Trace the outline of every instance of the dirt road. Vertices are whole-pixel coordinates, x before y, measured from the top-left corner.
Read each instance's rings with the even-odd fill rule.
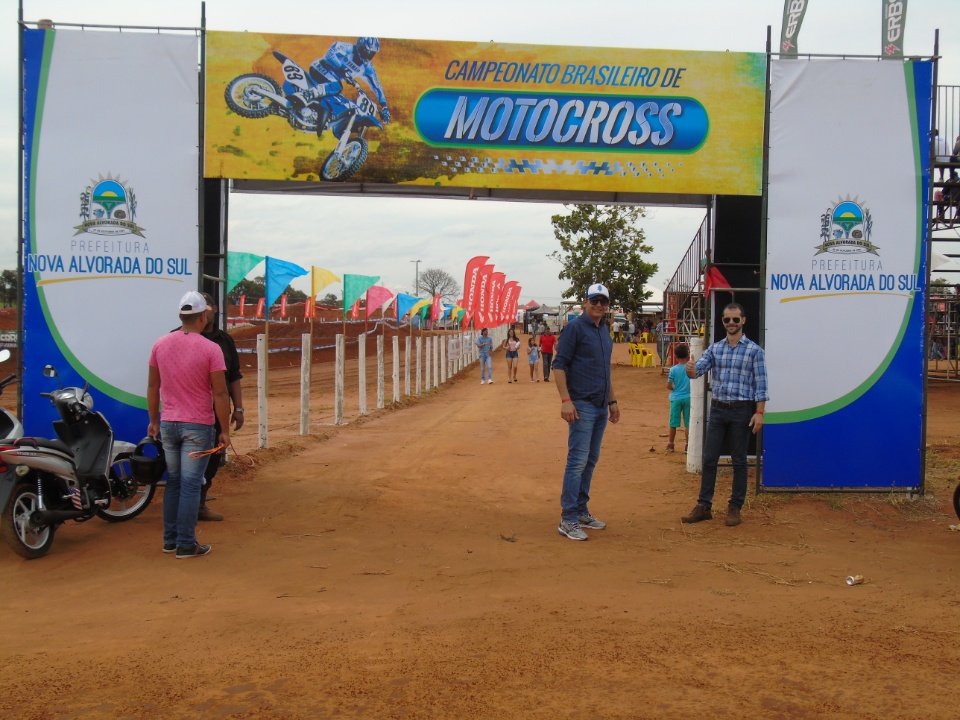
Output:
[[[269,450],[256,452],[253,471],[230,465],[218,477],[215,506],[227,521],[201,524],[201,541],[214,545],[210,557],[183,563],[161,553],[160,498],[133,522],[112,526],[98,520],[62,528],[48,557],[27,563],[0,547],[0,717],[23,718],[722,718],[942,718],[956,715],[960,682],[960,538],[948,500],[960,468],[960,385],[931,386],[927,497],[915,501],[883,496],[750,496],[739,528],[727,528],[720,519],[688,527],[678,521],[694,504],[700,479],[686,472],[684,455],[664,453],[668,404],[660,369],[630,368],[622,345],[614,375],[624,419],[608,429],[590,508],[610,526],[578,544],[556,534],[566,433],[552,383],[506,383],[501,351],[495,358],[495,383],[482,386],[473,371],[416,401],[339,429],[323,425],[311,439],[274,432]],[[237,439],[244,448],[255,447],[256,417]],[[280,382],[292,407],[297,384]],[[845,576],[864,574],[865,584],[849,588]],[[724,501],[731,476],[724,474],[717,498]],[[255,372],[244,381],[252,399]]]

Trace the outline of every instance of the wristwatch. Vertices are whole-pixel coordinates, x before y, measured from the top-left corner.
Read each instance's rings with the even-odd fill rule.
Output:
[[[238,412],[242,414],[244,413],[244,409],[241,407],[235,407],[234,410],[234,412]]]

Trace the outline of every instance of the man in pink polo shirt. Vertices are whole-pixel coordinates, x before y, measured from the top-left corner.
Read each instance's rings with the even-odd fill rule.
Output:
[[[163,553],[176,553],[176,559],[201,557],[211,551],[210,545],[198,544],[195,534],[203,475],[210,455],[192,458],[190,454],[196,451],[209,451],[217,445],[229,444],[229,396],[225,379],[225,362],[220,348],[201,334],[205,326],[207,303],[197,291],[189,291],[179,302],[180,330],[164,335],[154,345],[150,355],[147,399],[149,416],[148,435],[162,440],[168,473],[163,502]],[[215,418],[220,422],[220,435],[216,435]]]

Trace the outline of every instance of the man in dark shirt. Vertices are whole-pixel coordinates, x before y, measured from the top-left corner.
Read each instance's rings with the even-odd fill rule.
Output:
[[[237,431],[244,425],[244,411],[242,397],[240,363],[234,340],[229,334],[217,327],[215,321],[218,308],[215,300],[209,293],[202,293],[207,303],[206,324],[201,335],[217,344],[223,353],[226,368],[225,375],[228,390],[233,407],[231,421],[234,426],[233,430]],[[226,449],[211,457],[205,472],[205,482],[202,487],[198,517],[202,521],[223,521],[223,515],[210,510],[206,504],[207,495],[214,478],[223,462]],[[220,427],[218,421],[216,431],[219,437]]]
[[[605,317],[610,301],[608,288],[600,283],[589,286],[583,306],[584,312],[570,323],[558,337],[552,369],[561,401],[561,417],[569,424],[568,451],[561,496],[561,521],[557,531],[571,540],[588,540],[583,528],[601,530],[607,525],[591,515],[588,509],[589,494],[593,473],[599,458],[602,441],[607,421],[618,423],[621,414],[611,384],[612,341]]]

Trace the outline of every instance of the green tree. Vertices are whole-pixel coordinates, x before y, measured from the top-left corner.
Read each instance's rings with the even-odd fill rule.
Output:
[[[561,248],[547,256],[560,262],[562,268],[557,277],[570,282],[570,286],[562,295],[567,298],[583,298],[590,284],[601,281],[610,288],[612,303],[627,312],[639,312],[642,308],[642,304],[652,293],[643,289],[648,280],[658,269],[657,264],[644,262],[643,256],[651,252],[653,248],[645,243],[645,232],[635,224],[646,214],[644,208],[637,206],[599,206],[580,204],[567,207],[568,213],[555,215],[550,219]]]
[[[258,276],[251,280],[243,280],[235,286],[228,295],[229,301],[233,304],[237,304],[241,295],[246,295],[246,302],[256,301],[266,296],[265,276]],[[288,295],[288,302],[292,303],[305,301],[307,297],[306,293],[294,289],[288,285],[284,292]]]
[[[327,293],[319,300],[319,304],[335,307],[342,307],[342,300],[332,293]]]
[[[16,270],[8,269],[0,272],[0,303],[8,307],[15,306],[18,301],[18,276]]]

